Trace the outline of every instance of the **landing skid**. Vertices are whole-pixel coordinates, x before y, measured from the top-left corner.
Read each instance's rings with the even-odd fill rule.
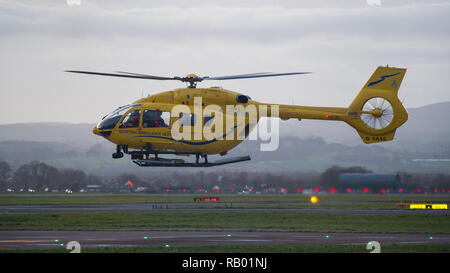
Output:
[[[238,157],[232,157],[224,159],[220,159],[213,162],[198,163],[196,162],[186,162],[182,159],[175,159],[157,158],[141,159],[137,159],[133,160],[134,163],[142,167],[209,167],[222,165],[251,160],[250,156],[242,156]]]

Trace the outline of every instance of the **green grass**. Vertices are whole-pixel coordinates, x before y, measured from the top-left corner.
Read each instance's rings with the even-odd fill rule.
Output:
[[[366,253],[370,252],[365,245],[353,245],[349,246],[341,245],[303,245],[299,246],[281,245],[272,245],[268,246],[254,245],[217,245],[213,246],[198,246],[190,247],[186,246],[166,247],[115,247],[93,248],[82,248],[81,253]],[[381,253],[450,253],[450,244],[431,244],[409,245],[381,245]],[[39,249],[27,250],[22,249],[14,250],[0,250],[0,253],[67,253],[71,251],[62,247],[60,248]]]
[[[179,207],[169,205],[168,209],[201,209],[229,209],[332,209],[365,210],[394,210],[398,209],[395,204],[380,204],[378,203],[372,204],[316,204],[314,205],[302,203],[296,204],[272,204],[268,203],[264,204],[245,204],[233,203],[232,207],[228,202],[227,206],[224,204],[219,204],[211,206],[204,205],[204,206],[199,205],[197,206],[177,206]]]
[[[450,233],[450,217],[446,215],[367,215],[323,214],[280,212],[90,212],[86,213],[80,212],[69,212],[65,213],[2,214],[0,214],[0,230],[161,230],[172,231],[176,230],[185,231],[284,231],[311,232],[349,232],[404,233],[408,232],[421,233]]]
[[[309,195],[252,195],[248,196],[230,195],[223,195],[212,193],[205,195],[201,194],[197,195],[149,195],[127,194],[96,195],[87,193],[83,194],[75,194],[65,196],[50,194],[35,196],[29,194],[19,195],[0,194],[0,205],[66,205],[107,204],[140,204],[147,203],[151,204],[156,203],[192,203],[194,197],[213,196],[220,196],[220,202],[236,203],[243,202],[302,202],[304,203],[309,201]],[[385,202],[394,203],[402,201],[427,202],[436,201],[441,201],[450,202],[450,196],[446,195],[333,195],[319,195],[320,202],[327,202],[331,201],[342,202]]]

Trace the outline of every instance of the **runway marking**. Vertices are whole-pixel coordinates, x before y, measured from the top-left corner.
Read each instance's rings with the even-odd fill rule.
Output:
[[[215,242],[270,242],[273,240],[256,239],[230,239],[228,240],[210,240],[208,241]]]
[[[31,243],[48,242],[52,242],[48,240],[0,240],[0,243]]]
[[[397,242],[397,244],[426,244],[431,242],[429,241],[413,241],[409,242]]]
[[[374,236],[363,236],[357,237],[355,238],[364,239],[375,239],[373,238],[380,239],[395,239],[399,237],[380,236],[376,236],[376,235]]]
[[[302,238],[321,238],[324,236],[322,235],[297,235],[293,237]]]
[[[337,244],[337,245],[341,246],[345,246],[360,245],[367,245],[366,241],[365,243],[351,243]]]

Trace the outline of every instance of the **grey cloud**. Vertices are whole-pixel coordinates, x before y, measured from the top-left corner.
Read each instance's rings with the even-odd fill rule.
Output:
[[[285,41],[299,40],[312,37],[328,40],[337,40],[354,36],[369,38],[375,41],[409,41],[430,39],[447,42],[450,8],[450,3],[410,5],[375,8],[371,7],[343,8],[336,7],[319,9],[311,8],[293,8],[265,6],[256,8],[208,6],[191,8],[169,7],[161,7],[142,9],[128,9],[124,10],[112,9],[107,10],[94,6],[83,8],[73,8],[65,6],[43,7],[8,2],[0,7],[0,36],[4,38],[15,35],[34,34],[77,38],[100,37],[135,37],[159,40],[218,39],[222,40],[237,39],[241,41],[281,43]]]

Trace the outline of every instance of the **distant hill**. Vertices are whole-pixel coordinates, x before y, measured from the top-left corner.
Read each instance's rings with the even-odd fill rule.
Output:
[[[410,119],[397,131],[396,140],[387,143],[367,145],[362,142],[354,129],[341,122],[302,120],[280,121],[280,147],[274,152],[260,152],[260,141],[246,141],[231,151],[228,155],[251,155],[252,161],[222,166],[216,168],[238,170],[242,169],[256,171],[270,169],[274,171],[321,171],[333,165],[349,166],[354,165],[362,165],[374,171],[386,172],[405,171],[450,173],[450,163],[417,162],[412,159],[443,158],[450,158],[450,113],[446,110],[450,109],[450,101],[417,108],[408,109]],[[138,167],[127,158],[115,161],[110,157],[115,145],[102,138],[92,134],[93,124],[39,123],[24,123],[21,124],[0,125],[0,160],[6,160],[15,167],[34,160],[42,161],[60,168],[82,169],[89,172],[106,176],[127,171],[135,173],[148,173],[150,169]],[[201,171],[209,172],[209,169],[188,169],[158,168],[150,170],[184,172]],[[220,157],[215,155],[211,160]]]
[[[92,134],[92,129],[96,124],[43,123],[22,123],[14,124],[0,125],[0,141],[11,140],[59,142],[77,146],[89,146],[98,143],[104,143],[104,139]],[[404,140],[415,140],[427,138],[438,140],[443,136],[450,136],[450,102],[442,102],[421,107],[408,109],[409,118],[407,122],[397,130],[397,134],[394,142],[399,142]],[[302,138],[320,137],[329,143],[336,143],[352,145],[357,145],[362,143],[356,131],[343,122],[306,120],[291,120],[287,121],[280,121],[280,131],[281,135],[290,136],[296,136]]]
[[[443,102],[416,108],[411,108],[407,109],[409,114],[408,121],[397,130],[395,139],[389,145],[400,143],[404,141],[411,142],[418,142],[437,141],[442,140],[445,136],[448,140],[450,136],[450,102]],[[296,120],[291,120],[287,121],[280,121],[280,132],[284,135],[289,134],[297,136],[301,138],[312,137],[321,137],[327,142],[355,145],[362,143],[360,138],[354,129],[342,122],[305,120],[300,121]]]
[[[16,140],[17,141],[30,141],[55,142],[64,143],[70,145],[84,147],[93,145],[105,141],[101,138],[92,134],[92,129],[95,124],[80,124],[58,123],[20,123],[14,124],[0,125],[0,141]]]

